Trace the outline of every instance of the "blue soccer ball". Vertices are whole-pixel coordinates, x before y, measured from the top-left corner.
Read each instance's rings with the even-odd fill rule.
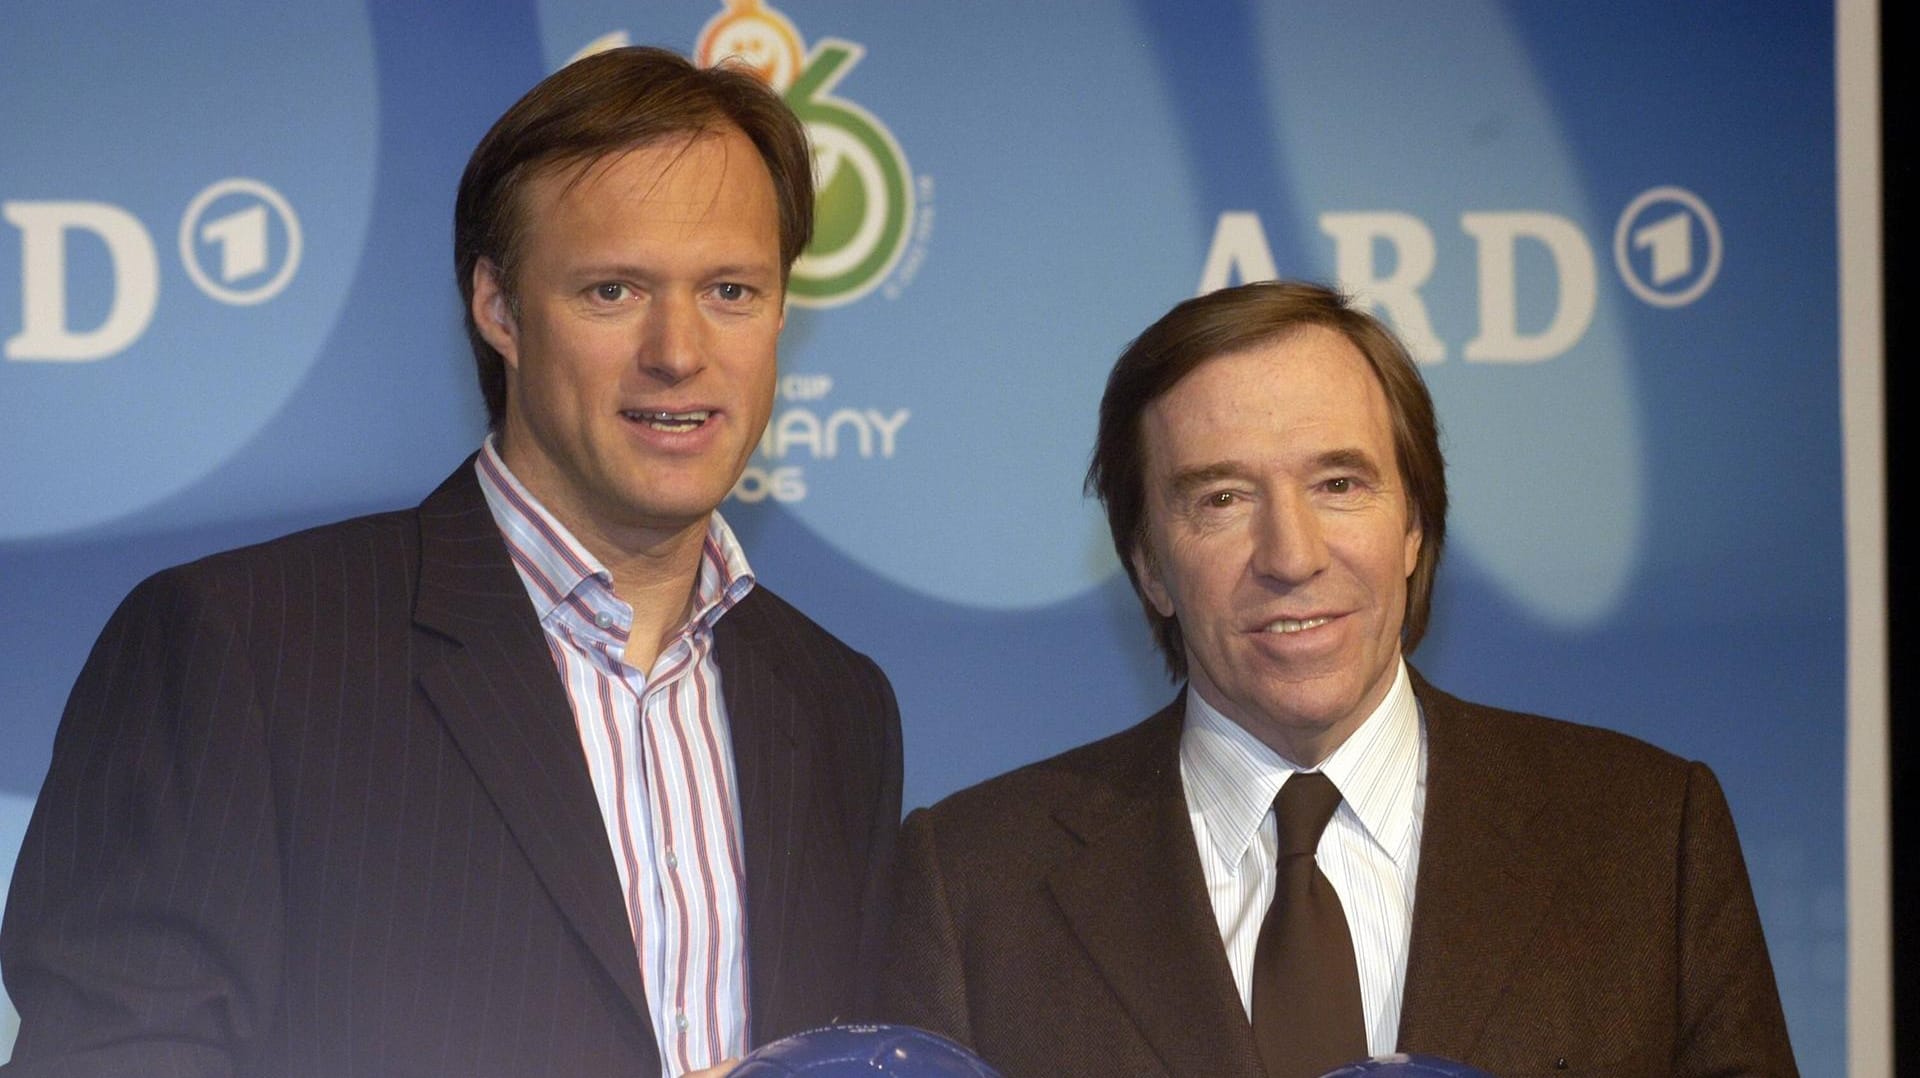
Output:
[[[803,1032],[764,1045],[747,1056],[728,1078],[781,1078],[798,1074],[814,1078],[1000,1078],[999,1073],[963,1046],[931,1032],[902,1025],[839,1025]]]
[[[1375,1057],[1345,1065],[1326,1073],[1322,1078],[1494,1078],[1486,1072],[1466,1064],[1437,1057],[1421,1055],[1394,1054]]]

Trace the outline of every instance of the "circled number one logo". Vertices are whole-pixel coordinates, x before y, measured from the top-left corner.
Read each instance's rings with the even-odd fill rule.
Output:
[[[1629,290],[1644,302],[1661,308],[1675,308],[1693,303],[1711,287],[1721,267],[1723,244],[1719,224],[1703,200],[1692,192],[1676,186],[1660,186],[1641,193],[1623,211],[1614,231],[1613,250],[1616,266]]]
[[[181,261],[193,283],[214,300],[244,307],[261,303],[280,293],[294,277],[302,255],[303,239],[299,220],[291,205],[274,188],[255,180],[235,177],[213,184],[196,196],[182,216],[178,239]],[[260,283],[244,287],[240,284],[271,269],[270,240],[276,220],[285,244],[278,271]],[[210,249],[216,253],[214,273],[202,264],[202,251]],[[210,211],[219,212],[208,220]]]

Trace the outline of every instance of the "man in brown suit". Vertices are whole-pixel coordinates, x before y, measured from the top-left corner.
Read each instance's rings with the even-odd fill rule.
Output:
[[[1217,292],[1179,305],[1128,347],[1109,378],[1089,481],[1182,693],[1167,708],[1127,731],[962,792],[906,820],[884,997],[887,1018],[926,1026],[968,1043],[1009,1075],[1315,1076],[1347,1059],[1397,1050],[1460,1059],[1498,1074],[1784,1075],[1797,1073],[1742,857],[1726,802],[1709,769],[1615,733],[1473,705],[1436,690],[1403,662],[1423,634],[1445,530],[1446,484],[1430,397],[1405,351],[1378,322],[1319,286],[1271,282]]]

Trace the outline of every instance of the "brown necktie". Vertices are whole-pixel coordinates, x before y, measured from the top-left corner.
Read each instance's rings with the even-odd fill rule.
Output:
[[[1258,937],[1252,984],[1252,1027],[1268,1078],[1316,1078],[1339,1065],[1367,1056],[1363,1006],[1350,934],[1339,898],[1313,858],[1322,832],[1341,800],[1340,791],[1321,773],[1294,773],[1275,799],[1278,839],[1275,893]]]

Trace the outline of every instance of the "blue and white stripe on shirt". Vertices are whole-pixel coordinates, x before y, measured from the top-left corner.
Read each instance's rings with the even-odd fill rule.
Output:
[[[648,671],[628,666],[623,659],[632,623],[632,607],[615,596],[611,573],[509,473],[490,436],[475,462],[481,486],[539,618],[570,703],[620,881],[666,1078],[742,1056],[749,1046],[749,1003],[745,946],[744,883],[737,792],[727,713],[713,650],[713,625],[754,587],[754,577],[731,531],[718,513],[711,515],[695,582],[691,618],[664,645]]]
[[[1424,726],[1403,661],[1386,696],[1360,727],[1319,766],[1344,796],[1316,849],[1316,861],[1342,901],[1354,946],[1370,1052],[1381,1055],[1394,1051],[1402,1002],[1424,805],[1427,749]],[[1300,769],[1189,689],[1180,752],[1182,780],[1206,885],[1243,1006],[1251,1017],[1252,973],[1259,932],[1275,888],[1276,833],[1272,802],[1287,778]]]

